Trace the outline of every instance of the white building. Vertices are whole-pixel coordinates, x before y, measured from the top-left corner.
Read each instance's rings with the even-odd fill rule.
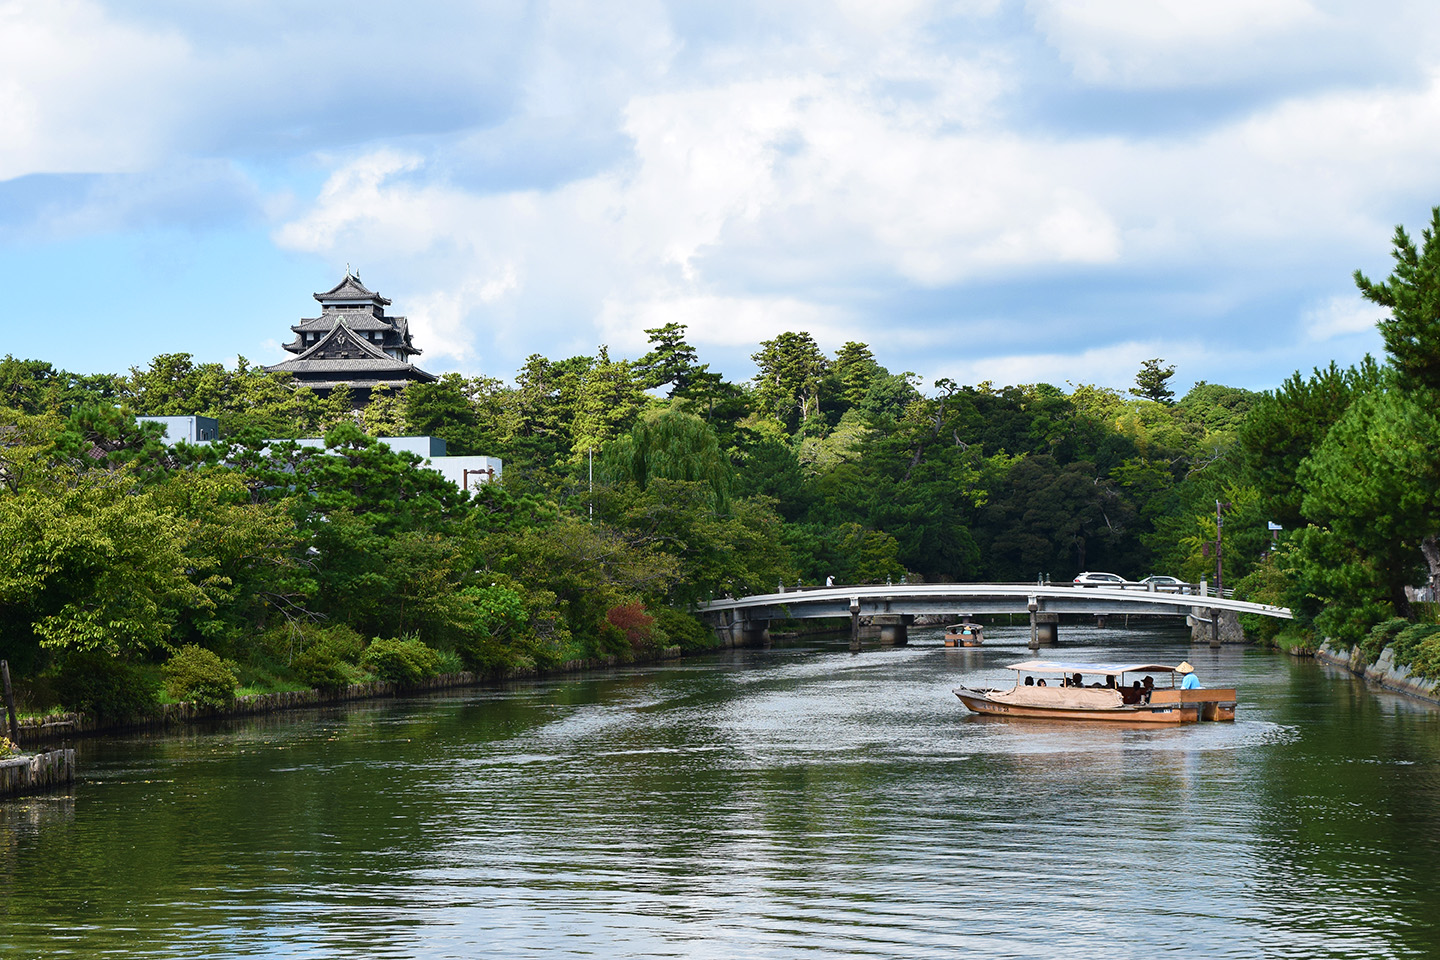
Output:
[[[481,484],[500,478],[504,464],[500,458],[485,456],[447,456],[446,443],[442,438],[427,436],[405,437],[377,437],[377,441],[395,452],[409,452],[423,459],[422,468],[436,471],[463,490],[475,490]],[[218,419],[190,415],[186,417],[137,417],[137,421],[162,423],[166,428],[165,439],[170,444],[182,442],[201,444],[218,440]],[[293,442],[306,447],[324,448],[324,438],[303,438]]]

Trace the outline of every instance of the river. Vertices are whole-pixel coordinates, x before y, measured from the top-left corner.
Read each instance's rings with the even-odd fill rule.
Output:
[[[949,691],[961,681],[1008,675],[999,665],[1025,657],[1026,628],[994,628],[983,649],[943,649],[938,632],[914,630],[911,645],[849,654],[842,643],[817,642],[717,654],[660,665],[237,722],[219,729],[80,741],[82,780],[72,795],[0,804],[0,957],[920,957],[1053,958],[1118,954],[1199,957],[1440,957],[1440,714],[1317,664],[1257,649],[1191,647],[1181,631],[1102,629],[1064,624],[1055,657],[1194,662],[1205,685],[1240,688],[1238,722],[1148,731],[973,718]]]

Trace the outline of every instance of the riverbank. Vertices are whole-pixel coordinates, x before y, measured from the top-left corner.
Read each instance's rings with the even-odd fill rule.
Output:
[[[32,744],[119,731],[153,729],[228,718],[316,708],[345,703],[477,686],[514,680],[569,675],[597,669],[608,669],[625,664],[660,662],[682,657],[681,646],[655,648],[651,655],[624,659],[617,656],[569,661],[549,669],[529,668],[480,673],[466,671],[440,675],[412,684],[398,684],[379,681],[354,684],[331,690],[290,691],[237,697],[231,707],[217,709],[187,702],[162,704],[144,716],[117,723],[104,723],[82,714],[68,713],[25,719],[18,723],[19,743]]]
[[[1314,657],[1322,662],[1342,668],[1383,688],[1435,704],[1440,704],[1440,696],[1433,681],[1415,677],[1406,668],[1395,665],[1393,650],[1388,646],[1382,651],[1374,664],[1368,663],[1360,646],[1346,651],[1339,650],[1326,641],[1314,652]]]
[[[75,750],[70,748],[42,752],[32,755],[21,755],[0,760],[0,799],[4,799],[61,789],[74,783],[76,771]]]

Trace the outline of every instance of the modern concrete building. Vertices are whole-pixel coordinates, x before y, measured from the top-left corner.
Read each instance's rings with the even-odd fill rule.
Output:
[[[197,443],[205,443],[218,439],[218,420],[214,418],[195,416],[144,416],[135,418],[139,422],[153,422],[162,424],[165,429],[164,439],[169,445],[180,442]]]
[[[396,452],[409,452],[423,459],[422,469],[429,469],[441,474],[461,489],[474,491],[479,485],[500,478],[504,463],[500,458],[485,456],[447,456],[446,443],[442,438],[430,436],[410,436],[406,437],[377,437],[376,440]],[[218,419],[203,417],[147,417],[136,417],[137,421],[162,423],[166,428],[165,440],[170,444],[185,442],[203,444],[218,439]],[[294,441],[302,446],[324,448],[324,438],[304,438]]]

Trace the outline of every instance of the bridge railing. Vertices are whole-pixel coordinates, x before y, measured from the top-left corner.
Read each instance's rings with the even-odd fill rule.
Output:
[[[1129,581],[1119,584],[1095,582],[1080,584],[1063,581],[1032,585],[1028,580],[1012,584],[1016,586],[1043,586],[1047,588],[1072,588],[1079,590],[1102,588],[1141,592],[1203,597],[1218,596],[1228,599],[1235,598],[1235,588],[1226,588],[1217,593],[1207,582],[1171,584],[1149,584]],[[793,587],[778,585],[777,593],[800,593],[853,586],[930,586],[965,585],[966,581],[928,581],[908,583],[881,583],[876,580],[862,583],[798,584]]]

